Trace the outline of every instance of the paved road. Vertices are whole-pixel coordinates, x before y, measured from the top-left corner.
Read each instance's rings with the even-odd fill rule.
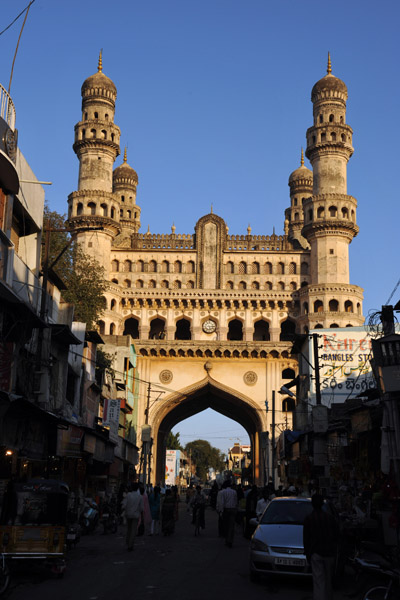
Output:
[[[216,514],[209,508],[206,512],[206,530],[196,538],[185,507],[182,503],[175,533],[172,537],[154,536],[145,536],[137,538],[134,551],[129,553],[125,549],[122,526],[119,534],[103,536],[99,533],[83,537],[77,547],[69,553],[67,572],[62,580],[45,579],[38,573],[32,582],[32,573],[28,578],[21,575],[15,577],[6,596],[7,600],[117,600],[134,598],[160,600],[233,600],[247,598],[254,600],[278,599],[283,600],[312,600],[312,582],[297,579],[281,578],[272,582],[263,581],[257,584],[250,582],[248,572],[248,541],[237,532],[233,549],[227,548],[217,534]],[[334,600],[343,600],[345,596],[337,592]]]

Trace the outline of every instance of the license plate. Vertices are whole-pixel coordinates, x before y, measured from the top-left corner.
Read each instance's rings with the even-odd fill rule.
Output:
[[[76,536],[75,534],[67,534],[67,540],[75,540]]]
[[[292,566],[298,566],[300,567],[305,566],[305,561],[304,559],[286,558],[276,558],[275,560],[275,564],[279,565]]]

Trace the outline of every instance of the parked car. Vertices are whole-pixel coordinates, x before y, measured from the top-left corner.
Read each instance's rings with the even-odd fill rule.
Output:
[[[264,512],[251,539],[250,550],[250,576],[253,581],[261,575],[271,575],[276,574],[308,576],[312,574],[304,553],[303,540],[303,524],[306,517],[313,510],[310,498],[294,497],[279,497],[273,499]],[[333,506],[326,501],[323,507],[336,517]]]

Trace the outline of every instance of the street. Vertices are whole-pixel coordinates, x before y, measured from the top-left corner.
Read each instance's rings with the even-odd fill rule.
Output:
[[[51,598],[58,600],[110,600],[129,597],[152,598],[158,600],[214,600],[228,597],[232,599],[250,597],[254,600],[264,600],[269,597],[281,600],[312,600],[312,585],[310,580],[283,578],[253,584],[248,577],[248,541],[237,530],[232,550],[226,547],[223,540],[217,536],[217,514],[208,507],[206,513],[206,529],[196,538],[185,504],[181,502],[179,518],[173,537],[155,536],[144,536],[136,539],[134,552],[126,552],[123,534],[126,529],[122,526],[116,535],[102,535],[100,526],[97,533],[82,537],[78,546],[69,553],[67,570],[63,579],[53,579],[38,573],[31,574],[17,573],[13,578],[9,588],[4,597],[11,600],[41,600]],[[343,590],[335,592],[335,600],[344,600]]]

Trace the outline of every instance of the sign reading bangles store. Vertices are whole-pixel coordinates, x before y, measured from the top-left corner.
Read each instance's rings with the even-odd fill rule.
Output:
[[[372,356],[372,348],[371,337],[367,327],[345,328],[318,329],[311,332],[319,334],[318,347],[321,395],[323,404],[329,405],[334,402],[343,402],[349,398],[353,398],[377,386],[371,369],[370,360]],[[315,402],[315,379],[311,371],[311,400]],[[309,344],[309,355],[313,365],[313,341],[311,337]]]

